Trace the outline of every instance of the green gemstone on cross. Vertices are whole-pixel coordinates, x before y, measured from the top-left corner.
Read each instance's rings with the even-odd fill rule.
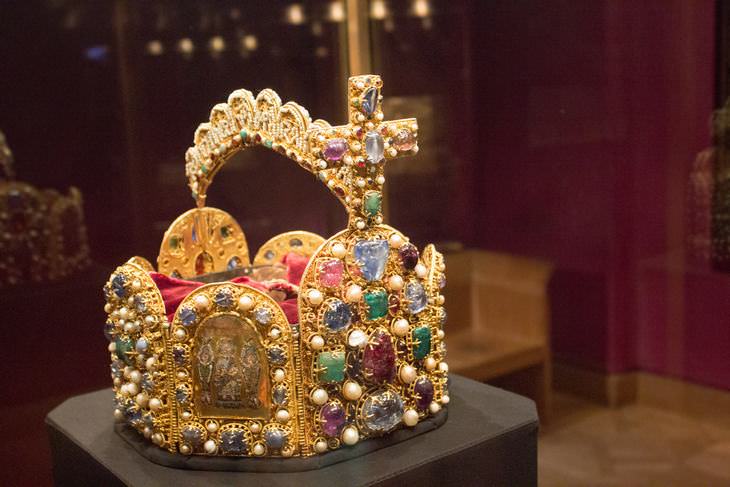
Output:
[[[364,301],[367,307],[367,320],[376,320],[386,315],[388,311],[388,302],[387,293],[381,289],[382,290],[367,291],[364,296]]]
[[[368,192],[364,195],[363,202],[363,208],[364,212],[367,216],[372,218],[376,216],[380,213],[382,205],[382,195],[380,192],[376,192]]]
[[[429,326],[421,326],[414,329],[412,333],[413,349],[413,357],[418,360],[425,358],[430,353],[431,343],[431,332]]]

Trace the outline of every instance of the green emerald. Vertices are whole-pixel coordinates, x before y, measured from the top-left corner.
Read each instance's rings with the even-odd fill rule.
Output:
[[[204,164],[202,164],[200,169],[203,174],[207,174],[208,172],[208,167]]]
[[[431,334],[429,326],[421,326],[414,329],[412,333],[413,349],[413,357],[418,360],[425,358],[430,353],[431,343]]]
[[[169,241],[169,245],[171,249],[177,249],[179,246],[181,242],[181,238],[178,236],[171,236]]]
[[[122,360],[128,365],[133,365],[133,357],[128,353],[133,351],[134,345],[131,339],[127,338],[117,337],[115,340],[115,354],[117,358]]]
[[[248,135],[246,130],[241,130],[240,133],[241,138],[243,142],[245,142],[247,138]]]
[[[221,235],[223,238],[227,238],[231,236],[232,234],[232,228],[228,225],[221,227],[220,230]]]
[[[376,320],[386,315],[388,311],[388,302],[387,293],[383,290],[367,291],[364,296],[364,300],[367,307],[367,315],[369,320]]]
[[[345,355],[344,351],[332,351],[330,352],[321,352],[318,356],[318,367],[319,371],[318,376],[320,381],[326,383],[332,383],[344,381],[345,371]]]
[[[382,198],[382,194],[378,192],[369,192],[364,195],[363,201],[363,205],[364,211],[369,217],[373,217],[377,215],[381,210]]]
[[[272,148],[273,142],[270,140],[265,140],[264,142],[264,146],[270,149]]]

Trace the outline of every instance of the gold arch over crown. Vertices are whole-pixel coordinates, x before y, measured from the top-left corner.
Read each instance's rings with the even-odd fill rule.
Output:
[[[381,196],[384,180],[384,162],[393,158],[417,153],[417,122],[413,118],[385,122],[381,106],[382,79],[374,74],[350,77],[348,84],[348,124],[334,127],[324,120],[312,121],[306,109],[293,102],[283,104],[274,90],[264,89],[255,98],[251,92],[243,89],[236,90],[228,97],[228,102],[215,105],[210,116],[210,121],[200,125],[195,132],[194,144],[186,153],[186,173],[192,194],[199,208],[204,206],[208,189],[214,177],[232,155],[248,147],[260,145],[276,151],[295,161],[305,169],[314,174],[336,195],[348,211],[350,226],[361,229],[371,225],[382,223]]]

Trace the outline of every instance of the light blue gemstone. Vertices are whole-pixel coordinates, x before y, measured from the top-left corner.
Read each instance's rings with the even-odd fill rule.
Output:
[[[388,242],[385,240],[361,240],[356,243],[354,247],[354,256],[358,263],[363,276],[369,282],[380,280],[384,273],[389,250]]]
[[[380,134],[374,131],[366,133],[365,142],[367,157],[367,162],[371,164],[379,164],[384,158],[384,139]]]
[[[324,314],[324,322],[330,331],[339,331],[347,328],[351,324],[352,316],[352,312],[349,306],[339,300],[331,301],[327,310]]]
[[[269,323],[273,317],[272,313],[270,309],[266,307],[258,307],[254,312],[255,319],[260,323],[265,325]]]
[[[124,286],[126,281],[125,277],[122,275],[116,275],[112,281],[112,288],[117,296],[117,297],[121,298],[126,295],[126,290]]]
[[[385,433],[393,429],[400,423],[404,408],[402,398],[396,393],[389,390],[383,390],[374,393],[367,398],[363,404],[362,415],[363,421],[366,427],[374,434],[380,434]]]
[[[232,306],[233,302],[233,298],[230,289],[225,288],[217,293],[214,299],[217,305],[224,308],[228,308]]]
[[[286,441],[286,436],[283,430],[276,428],[267,430],[264,434],[264,438],[269,448],[275,449],[279,449],[283,447]]]
[[[365,93],[362,99],[361,105],[364,113],[370,119],[374,113],[377,106],[378,96],[378,90],[374,87],[370,87]]]
[[[136,341],[136,343],[135,348],[138,353],[145,353],[148,348],[149,344],[146,338],[142,337]]]
[[[408,307],[411,314],[415,314],[419,313],[425,309],[427,305],[427,299],[425,291],[422,285],[418,282],[413,281],[407,284],[405,292],[405,296],[409,302]]]

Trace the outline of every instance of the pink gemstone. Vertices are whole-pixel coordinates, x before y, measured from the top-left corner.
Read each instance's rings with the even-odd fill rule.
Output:
[[[325,158],[330,161],[340,161],[348,149],[347,143],[345,139],[339,138],[334,139],[330,139],[326,144],[323,153]]]
[[[394,136],[392,143],[395,148],[400,151],[408,151],[412,149],[415,145],[416,141],[415,137],[412,132],[406,129],[402,129]]]
[[[385,331],[377,331],[364,350],[362,365],[365,377],[374,382],[384,382],[393,380],[395,373],[395,353],[391,338]]]
[[[319,266],[319,280],[322,285],[329,288],[338,287],[341,283],[344,271],[344,263],[340,260],[333,259],[322,262]]]

